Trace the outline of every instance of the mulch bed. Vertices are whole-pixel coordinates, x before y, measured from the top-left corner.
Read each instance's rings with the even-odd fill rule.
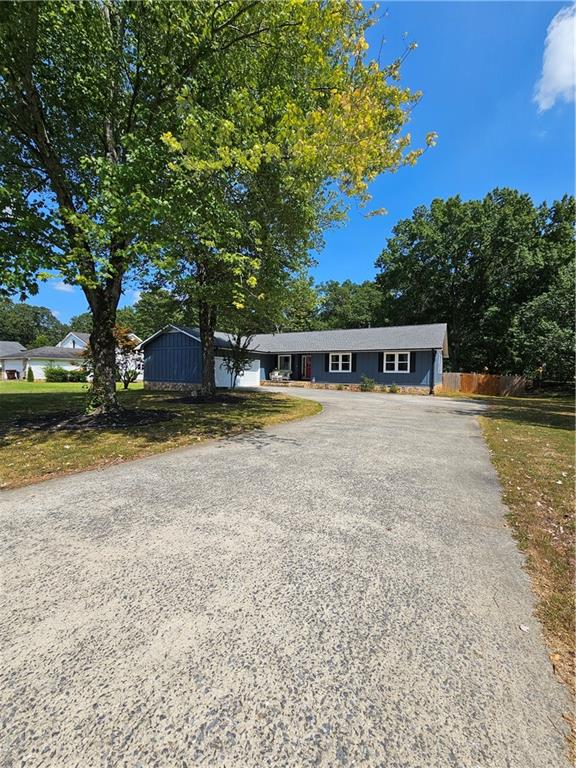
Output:
[[[224,404],[237,405],[242,402],[243,398],[235,395],[227,394],[221,393],[223,394],[217,394],[211,397],[200,395],[185,395],[181,397],[167,399],[166,402],[187,404],[191,405],[202,404]]]
[[[4,430],[16,428],[23,429],[56,431],[137,427],[172,420],[178,415],[174,412],[167,410],[152,410],[142,409],[136,410],[123,409],[111,415],[89,414],[80,414],[68,412],[59,412],[47,415],[37,416],[26,416],[15,419],[4,425]]]

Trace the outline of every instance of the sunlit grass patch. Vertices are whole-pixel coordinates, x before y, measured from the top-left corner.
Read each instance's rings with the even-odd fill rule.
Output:
[[[503,487],[504,500],[510,510],[509,518],[521,549],[527,554],[527,564],[538,599],[538,615],[544,628],[556,673],[574,690],[575,615],[574,588],[575,546],[574,491],[574,402],[568,398],[484,398],[490,405],[490,409],[480,421]]]

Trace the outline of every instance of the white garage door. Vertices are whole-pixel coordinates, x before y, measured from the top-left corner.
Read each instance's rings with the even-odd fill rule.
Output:
[[[250,364],[250,368],[237,378],[236,385],[237,388],[248,387],[258,387],[260,384],[260,359],[253,359]],[[215,382],[217,387],[225,387],[229,388],[231,385],[231,377],[225,368],[223,358],[219,357],[215,357]]]

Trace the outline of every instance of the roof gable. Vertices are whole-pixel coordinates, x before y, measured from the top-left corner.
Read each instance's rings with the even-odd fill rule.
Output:
[[[70,338],[76,339],[83,346],[81,347],[86,347],[89,343],[90,334],[88,333],[74,331],[72,330],[67,333],[63,339],[56,344],[57,347],[61,347],[65,346],[65,342]]]
[[[169,324],[158,331],[140,343],[139,347],[143,348],[160,335],[164,333],[177,332],[183,333],[199,342],[201,341],[200,329],[195,327],[179,326]],[[230,334],[214,331],[215,345],[219,347],[231,347],[231,338]]]

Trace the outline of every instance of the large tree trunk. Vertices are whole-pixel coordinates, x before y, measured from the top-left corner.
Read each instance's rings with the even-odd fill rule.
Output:
[[[88,408],[93,413],[105,415],[120,410],[116,395],[116,346],[114,334],[117,306],[120,295],[121,278],[117,277],[103,288],[87,289],[86,293],[92,313],[93,329],[90,338],[90,344],[92,356],[93,378],[90,390]]]
[[[208,303],[204,301],[200,301],[199,306],[199,322],[202,352],[202,374],[201,395],[207,397],[211,397],[215,395],[216,387],[215,382],[214,359],[214,337],[215,313],[213,307]]]

